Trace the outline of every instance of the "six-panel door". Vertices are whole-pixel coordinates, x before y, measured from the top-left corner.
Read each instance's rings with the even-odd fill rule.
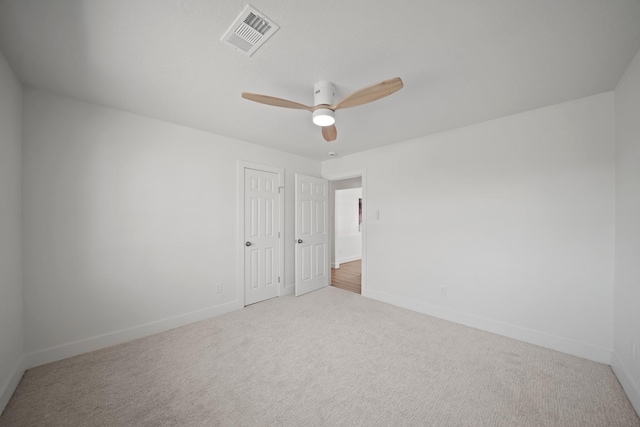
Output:
[[[244,217],[245,255],[245,305],[256,303],[279,295],[279,225],[280,221],[279,202],[279,179],[278,174],[246,168],[245,173],[244,205],[245,213]]]
[[[296,250],[295,254],[296,264],[296,271],[295,292],[296,296],[330,285],[329,275],[328,252],[328,180],[296,174],[296,209],[295,213],[296,225]]]

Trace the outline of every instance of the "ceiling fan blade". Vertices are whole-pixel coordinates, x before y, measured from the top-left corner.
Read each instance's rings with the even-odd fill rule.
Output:
[[[403,82],[398,76],[366,87],[356,91],[348,95],[336,104],[330,108],[334,111],[343,108],[348,108],[357,106],[372,102],[387,96],[399,90],[403,87]]]
[[[260,103],[273,106],[280,107],[295,109],[299,109],[306,110],[311,112],[313,111],[313,107],[308,106],[295,102],[279,98],[264,95],[256,94],[252,93],[242,92],[242,97],[249,100]]]
[[[328,142],[334,141],[337,137],[337,130],[335,126],[336,125],[332,125],[328,126],[322,127],[322,134],[325,140]]]

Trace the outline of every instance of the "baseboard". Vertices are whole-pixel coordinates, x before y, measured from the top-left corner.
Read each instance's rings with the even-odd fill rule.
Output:
[[[0,415],[1,415],[18,385],[25,371],[25,366],[24,359],[22,356],[17,362],[8,377],[4,382],[0,391]]]
[[[30,353],[25,356],[24,367],[28,369],[74,356],[130,341],[193,323],[243,308],[241,300],[231,302],[172,317],[130,328],[109,333],[57,346]]]
[[[558,351],[609,365],[611,361],[612,350],[605,348],[549,334],[512,325],[437,306],[432,305],[409,299],[388,294],[380,291],[368,290],[365,295],[367,297],[456,323],[493,333]]]
[[[611,368],[622,386],[628,397],[637,414],[640,415],[640,387],[634,381],[629,372],[618,357],[615,351],[612,354]]]
[[[355,256],[341,258],[336,260],[336,264],[338,264],[338,266],[341,264],[363,259],[361,255],[357,255]]]
[[[340,268],[340,264],[336,262],[337,263],[332,263],[331,266],[332,269],[338,269]]]
[[[292,286],[288,287],[285,287],[283,288],[280,296],[294,295],[295,288]]]

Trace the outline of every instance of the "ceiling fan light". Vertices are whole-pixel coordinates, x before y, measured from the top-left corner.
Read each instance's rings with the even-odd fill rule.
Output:
[[[334,111],[327,109],[318,109],[313,112],[313,123],[317,125],[322,127],[329,126],[333,125],[335,122]]]

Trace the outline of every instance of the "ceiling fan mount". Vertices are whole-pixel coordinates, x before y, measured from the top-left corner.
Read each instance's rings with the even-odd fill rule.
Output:
[[[335,92],[335,85],[328,81],[317,81],[314,86],[314,106],[309,106],[280,98],[257,94],[243,92],[241,97],[255,102],[278,107],[307,110],[312,113],[312,119],[315,124],[322,127],[322,135],[327,142],[337,139],[337,130],[335,126],[335,110],[354,107],[378,100],[400,90],[403,86],[402,80],[397,77],[362,88],[348,95],[334,104]]]

